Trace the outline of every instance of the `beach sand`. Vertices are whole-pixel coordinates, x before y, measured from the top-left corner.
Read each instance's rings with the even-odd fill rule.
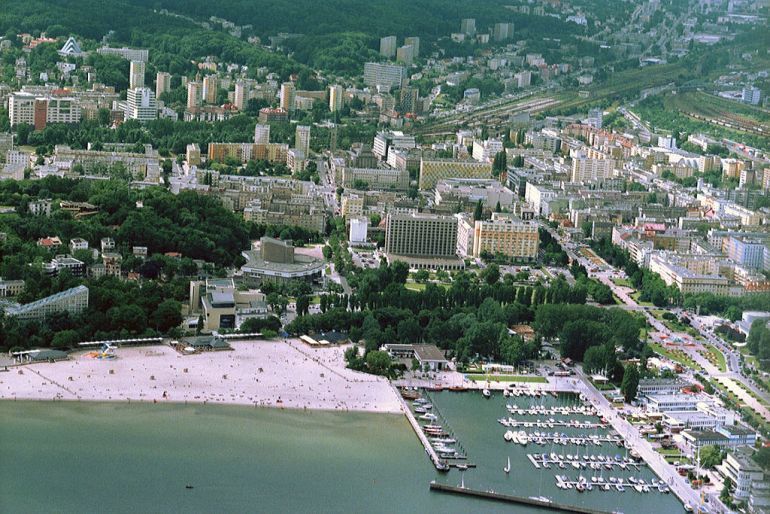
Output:
[[[100,360],[87,356],[88,352],[73,353],[69,360],[53,363],[42,363],[10,368],[8,373],[0,373],[0,399],[43,400],[122,401],[234,404],[282,408],[400,413],[401,405],[394,389],[386,379],[346,369],[343,356],[345,347],[311,348],[297,340],[274,341],[230,342],[235,351],[209,352],[191,355],[182,355],[168,346],[133,347],[116,349],[117,360]]]

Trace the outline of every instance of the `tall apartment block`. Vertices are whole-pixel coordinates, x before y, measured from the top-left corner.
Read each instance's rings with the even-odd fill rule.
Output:
[[[156,87],[155,94],[156,98],[160,98],[162,94],[171,90],[171,74],[167,72],[158,72],[156,76]]]
[[[396,36],[388,36],[380,39],[380,48],[379,53],[383,56],[389,58],[393,58],[396,54],[397,40]]]
[[[145,75],[145,61],[131,61],[130,64],[129,85],[129,89],[132,89],[144,87],[145,83],[144,77]]]

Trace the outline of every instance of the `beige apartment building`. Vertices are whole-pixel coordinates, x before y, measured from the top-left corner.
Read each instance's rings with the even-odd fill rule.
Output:
[[[491,221],[484,221],[480,220],[475,222],[473,241],[473,257],[480,257],[482,253],[487,252],[494,255],[499,253],[512,258],[532,260],[537,257],[539,238],[538,228],[536,224],[519,220],[499,213],[494,213]]]

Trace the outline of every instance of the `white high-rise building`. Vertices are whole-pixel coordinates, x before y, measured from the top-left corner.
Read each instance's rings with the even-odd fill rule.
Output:
[[[269,144],[270,136],[270,125],[264,124],[256,124],[255,128],[254,143],[260,145],[265,145]]]
[[[295,135],[295,148],[302,151],[305,157],[308,157],[310,154],[310,126],[297,125]]]
[[[476,20],[472,18],[461,19],[461,28],[460,32],[467,35],[472,36],[476,35]]]
[[[21,92],[12,94],[9,98],[8,102],[10,125],[15,126],[21,124],[25,124],[34,125],[35,105],[36,99],[35,95]]]
[[[150,88],[141,87],[127,90],[127,100],[124,115],[126,119],[135,119],[141,121],[148,121],[157,119],[158,110],[157,101],[153,92]]]
[[[379,85],[391,88],[401,87],[402,82],[406,79],[406,68],[402,66],[374,63],[370,62],[364,64],[364,83],[368,86],[375,87]]]
[[[331,112],[336,112],[342,109],[344,102],[344,88],[340,85],[331,85],[329,88],[329,108]]]
[[[145,84],[144,78],[145,74],[145,61],[130,61],[129,89],[142,88]]]
[[[160,98],[162,94],[171,90],[171,74],[167,72],[158,72],[156,78],[156,89],[155,94],[156,98]]]

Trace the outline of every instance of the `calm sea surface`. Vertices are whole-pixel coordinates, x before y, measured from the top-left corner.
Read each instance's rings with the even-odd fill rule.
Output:
[[[0,513],[33,512],[383,512],[540,512],[544,511],[429,492],[428,484],[433,478],[456,485],[461,481],[458,470],[443,476],[436,473],[403,416],[350,413],[285,411],[227,406],[199,406],[97,403],[0,402]],[[604,492],[579,493],[555,489],[552,469],[537,473],[526,458],[527,451],[534,452],[536,447],[516,447],[502,440],[503,428],[495,420],[505,414],[504,403],[513,401],[500,396],[487,401],[475,394],[440,393],[432,398],[479,469],[465,472],[465,486],[524,495],[547,495],[554,499],[628,513],[681,512],[682,508],[672,495]],[[514,470],[507,477],[501,470],[510,454]],[[652,478],[648,470],[641,476]]]

